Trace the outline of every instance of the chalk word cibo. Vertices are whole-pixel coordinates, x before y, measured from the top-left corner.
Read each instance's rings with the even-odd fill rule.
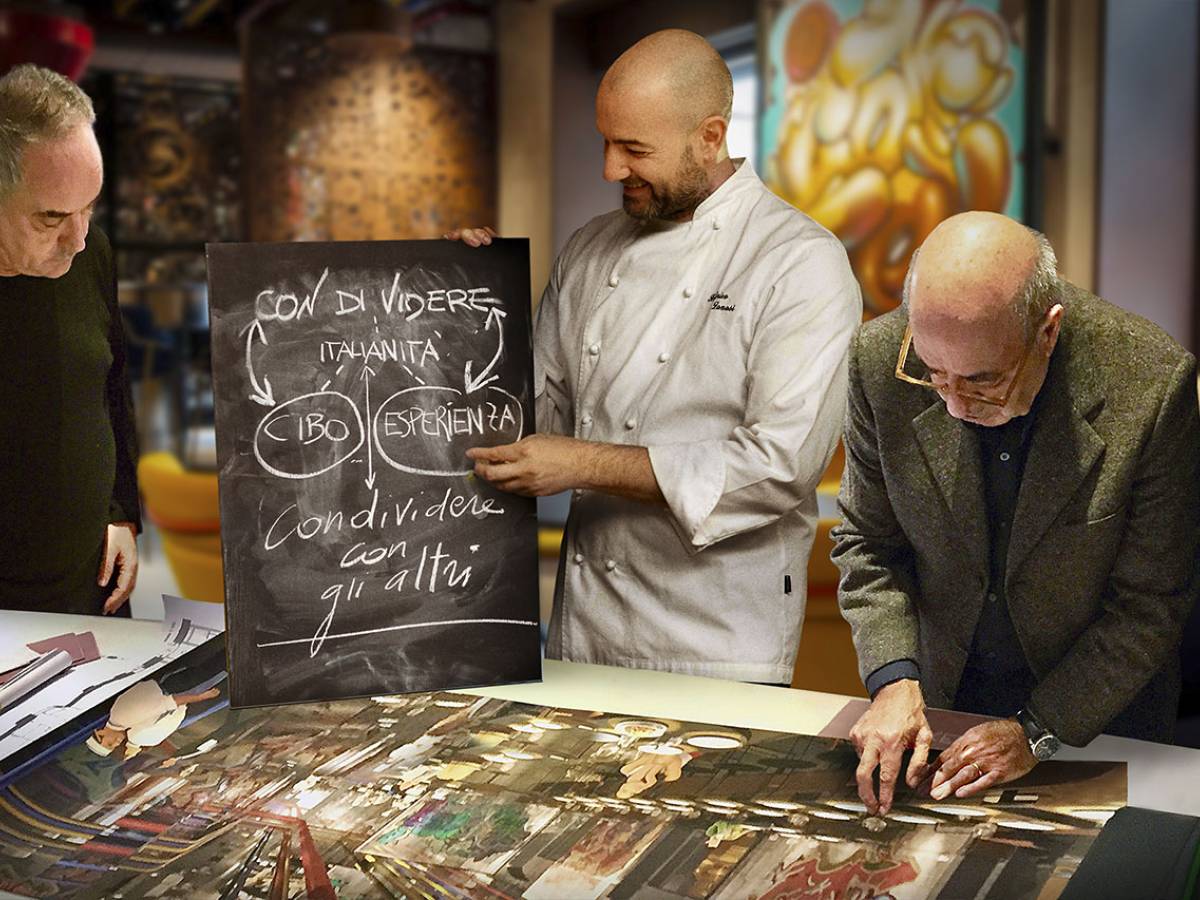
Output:
[[[369,430],[380,459],[399,471],[438,476],[455,476],[469,473],[473,467],[465,454],[468,448],[515,442],[523,435],[523,411],[515,395],[492,385],[467,393],[453,387],[421,386],[399,390],[384,400],[374,412]],[[323,474],[354,458],[367,442],[368,427],[355,401],[343,393],[328,390],[309,393],[279,404],[261,419],[254,436],[254,454],[259,464],[270,474],[289,479],[304,479]]]

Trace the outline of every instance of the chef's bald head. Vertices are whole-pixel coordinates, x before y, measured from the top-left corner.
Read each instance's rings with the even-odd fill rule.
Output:
[[[733,95],[732,79],[728,67],[718,52],[700,35],[681,29],[667,29],[647,36],[625,51],[608,70],[600,85],[599,96],[618,104],[653,105],[660,114],[672,115],[682,129],[690,131],[707,118],[717,116],[728,122],[731,115]]]
[[[666,30],[649,35],[621,55],[604,76],[596,97],[596,128],[605,141],[604,179],[623,183],[622,206],[629,215],[642,220],[685,220],[735,169],[725,144],[732,101],[732,81],[727,67],[717,52],[700,36],[683,30]]]

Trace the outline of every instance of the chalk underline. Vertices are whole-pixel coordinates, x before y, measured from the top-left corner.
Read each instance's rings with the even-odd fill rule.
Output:
[[[424,623],[415,623],[344,633],[324,635],[323,641],[401,630],[435,627],[447,625],[483,624],[538,626],[537,621],[494,618],[481,618],[479,619],[458,619]],[[310,644],[314,641],[312,637],[261,643],[255,645],[260,648],[300,644]]]

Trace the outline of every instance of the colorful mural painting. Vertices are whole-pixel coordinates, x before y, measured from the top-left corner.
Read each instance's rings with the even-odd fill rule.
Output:
[[[842,238],[862,287],[867,317],[897,307],[911,253],[940,220],[964,210],[989,210],[1024,219],[1028,12],[1024,0],[767,0],[759,165],[771,189]]]

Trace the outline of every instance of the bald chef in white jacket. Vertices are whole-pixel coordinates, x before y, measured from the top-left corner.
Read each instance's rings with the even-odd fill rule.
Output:
[[[732,80],[723,60],[703,38],[684,30],[653,33],[625,52],[606,73],[597,96],[597,125],[605,141],[604,178],[624,184],[623,209],[598,217],[576,232],[558,258],[538,311],[534,336],[537,433],[507,446],[471,450],[476,473],[502,489],[533,496],[574,489],[559,568],[547,655],[557,658],[769,683],[790,683],[803,620],[807,564],[817,520],[816,487],[840,436],[847,384],[847,348],[861,316],[861,297],[841,244],[832,234],[770,193],[746,161],[729,159],[725,139],[732,101]],[[491,229],[466,229],[446,235],[473,245],[491,243]]]

